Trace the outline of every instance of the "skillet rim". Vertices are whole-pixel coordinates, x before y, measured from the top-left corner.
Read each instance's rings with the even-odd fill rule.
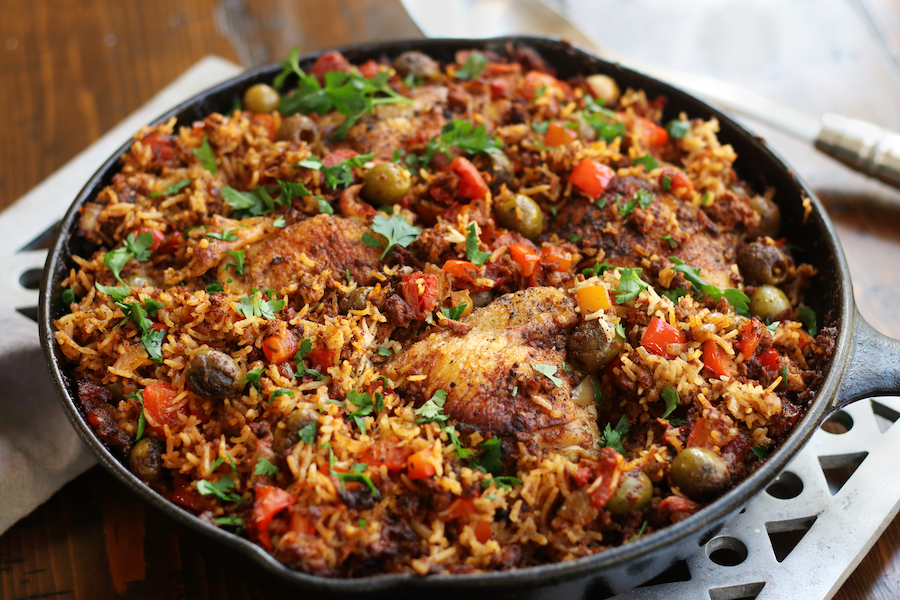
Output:
[[[692,103],[720,121],[723,133],[733,134],[749,143],[779,170],[789,175],[793,183],[790,199],[809,197],[812,207],[809,224],[823,232],[830,260],[837,266],[832,293],[837,294],[829,324],[838,328],[834,350],[824,379],[801,420],[796,423],[788,437],[759,469],[712,503],[685,520],[656,531],[636,541],[576,559],[513,570],[467,574],[417,576],[410,574],[386,574],[353,579],[313,576],[287,567],[254,543],[204,521],[162,497],[138,479],[98,439],[78,409],[76,399],[69,393],[65,365],[56,348],[52,327],[55,311],[53,282],[65,268],[66,246],[82,204],[97,192],[106,174],[115,169],[121,156],[133,142],[127,141],[93,174],[62,219],[44,269],[40,293],[39,326],[42,349],[60,401],[70,421],[106,469],[149,504],[190,529],[208,537],[250,559],[268,571],[310,589],[340,593],[386,592],[406,585],[412,589],[444,587],[451,591],[466,588],[496,589],[514,584],[517,589],[529,585],[544,586],[619,569],[669,548],[675,548],[718,526],[776,478],[834,407],[840,379],[850,355],[855,311],[848,266],[831,221],[813,191],[764,140],[704,101],[644,73],[602,59],[585,49],[553,38],[538,36],[504,36],[484,39],[409,39],[346,45],[300,55],[300,63],[310,61],[330,50],[340,51],[356,62],[356,55],[375,57],[411,50],[492,49],[510,44],[531,46],[538,51],[567,52],[596,66],[595,72],[616,72],[646,82],[658,93]],[[241,88],[248,82],[279,72],[279,63],[250,70],[191,97],[149,123],[155,126],[221,92]]]

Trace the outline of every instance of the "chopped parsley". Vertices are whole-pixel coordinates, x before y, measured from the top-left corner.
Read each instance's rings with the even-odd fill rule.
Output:
[[[558,369],[558,366],[536,363],[531,363],[532,368],[536,371],[546,376],[557,388],[562,387],[563,383],[562,379],[555,376]]]
[[[608,422],[601,436],[600,447],[609,447],[614,449],[624,456],[625,450],[622,441],[623,437],[629,432],[631,426],[624,414],[620,419],[615,428],[611,428]]]
[[[440,310],[443,315],[449,319],[454,320],[459,320],[468,307],[467,303],[464,302],[457,305],[447,308],[441,307]],[[390,352],[387,354],[390,355]]]
[[[299,348],[295,356],[295,378],[301,378],[307,374],[315,376],[319,380],[324,379],[324,377],[318,370],[305,367],[304,362],[303,362],[307,354],[312,351],[312,341],[307,338],[302,338]]]
[[[502,472],[501,453],[501,440],[495,437],[484,441],[478,447],[484,450],[481,460],[481,466],[488,472],[494,475],[497,475]]]
[[[817,318],[815,313],[812,309],[805,305],[801,305],[798,309],[798,318],[812,336],[816,336],[818,332],[817,325]]]
[[[478,247],[478,242],[479,242],[475,223],[473,222],[468,225],[466,229],[467,233],[466,238],[466,253],[467,259],[475,265],[481,265],[491,258],[491,253],[480,251]]]
[[[781,371],[782,383],[786,388],[787,386],[788,372],[788,368],[787,365],[784,365]]]
[[[456,78],[463,80],[472,80],[477,79],[488,65],[488,60],[482,52],[473,51],[469,55],[463,67],[455,72]]]
[[[547,131],[550,125],[550,121],[542,121],[544,122],[537,121],[533,121],[531,124],[532,129],[536,132],[540,134],[546,134]]]
[[[280,388],[272,392],[270,396],[269,403],[273,401],[278,397],[285,395],[292,397],[295,395],[294,391],[284,388]]]
[[[462,444],[455,429],[452,425],[447,425],[443,427],[443,431],[446,432],[451,442],[455,447],[457,454],[460,459],[466,459],[472,454],[473,450],[465,448]]]
[[[569,242],[574,243],[576,243],[582,239],[582,236],[573,234],[569,234],[568,237]]]
[[[336,460],[332,450],[330,450],[329,470],[330,474],[336,477],[344,488],[346,482],[354,482],[361,483],[369,487],[374,497],[378,498],[380,495],[378,490],[370,478],[363,474],[367,469],[368,465],[365,463],[357,463],[352,465],[349,473],[335,472],[334,467]]]
[[[661,396],[664,401],[666,406],[666,410],[661,416],[661,418],[665,419],[680,405],[680,398],[676,390],[671,387],[667,387],[662,391]]]
[[[767,331],[772,334],[774,335],[777,331],[778,328],[780,324],[780,321],[777,321],[770,323],[765,326]]]
[[[151,198],[171,195],[176,193],[180,191],[191,184],[191,179],[183,179],[171,185],[161,192],[157,192],[155,191],[150,193]]]
[[[205,233],[204,236],[212,239],[224,241],[228,242],[237,240],[238,236],[234,234],[238,229],[230,230],[225,230],[224,227],[221,233],[214,232],[210,233]]]
[[[254,474],[256,475],[274,477],[278,475],[280,471],[278,467],[273,464],[263,456],[257,462],[254,468]]]
[[[679,298],[689,295],[686,289],[681,288],[677,288],[673,290],[666,290],[662,291],[662,295],[671,300],[673,303],[678,304]]]
[[[640,189],[635,193],[634,198],[642,209],[648,208],[652,203],[655,197],[653,194],[644,189]]]
[[[663,240],[668,242],[671,247],[673,248],[677,246],[677,244],[672,238],[671,233],[666,235],[662,237]]]
[[[373,413],[374,405],[371,396],[367,393],[361,393],[351,389],[346,396],[347,401],[357,407],[356,411],[348,415],[356,424],[362,434],[366,433],[365,421],[364,417]]]
[[[633,196],[627,201],[620,197],[618,197],[618,202],[617,206],[620,214],[623,218],[631,215],[634,210],[637,197]]]
[[[764,460],[767,456],[769,451],[767,446],[762,445],[760,446],[756,446],[751,448],[751,450],[756,457],[760,460]]]
[[[135,442],[139,441],[142,437],[146,427],[146,419],[144,413],[144,409],[143,390],[141,389],[135,393],[128,395],[127,399],[137,400],[140,404],[141,409],[139,414],[135,439]]]
[[[235,527],[239,528],[244,526],[245,522],[244,519],[235,515],[227,515],[229,516],[216,517],[212,519],[215,524],[219,525]]]
[[[582,270],[582,273],[586,278],[598,276],[607,270],[613,269],[609,262],[604,261],[603,263],[596,262],[592,267],[586,268]]]
[[[490,479],[486,479],[482,480],[482,488],[485,489],[489,488],[492,483],[499,489],[507,490],[512,488],[512,486],[522,484],[522,480],[513,476],[500,476],[498,477],[494,477]]]
[[[205,288],[208,294],[212,295],[213,294],[224,291],[224,286],[222,282],[218,281],[215,281],[206,285]]]
[[[299,439],[303,442],[310,445],[314,443],[317,433],[317,423],[313,421],[301,428],[298,432]]]
[[[409,167],[426,167],[438,152],[443,153],[447,158],[452,159],[451,148],[456,147],[470,154],[484,153],[495,154],[500,152],[501,142],[495,138],[487,135],[487,131],[484,124],[475,125],[470,121],[454,118],[453,122],[448,122],[442,127],[441,134],[433,138],[427,143],[425,153],[421,156],[413,154],[407,155],[405,159],[406,163]]]
[[[641,537],[644,533],[647,527],[648,523],[645,519],[640,529],[636,534],[632,535],[630,539],[628,540],[631,542],[635,541]]]
[[[382,215],[375,215],[371,228],[374,233],[382,235],[387,240],[380,258],[382,261],[392,247],[398,246],[405,248],[411,244],[422,231],[419,227],[412,225],[403,217],[399,215],[393,215],[389,219]],[[370,247],[381,248],[383,244],[368,232],[364,232],[362,239],[363,243]]]
[[[163,329],[155,328],[153,323],[147,318],[147,311],[137,302],[126,303],[118,301],[115,303],[122,311],[125,318],[117,327],[123,325],[129,320],[135,323],[141,332],[141,342],[149,357],[155,362],[162,362],[161,349],[162,342],[165,338],[166,331]]]
[[[652,156],[648,155],[643,155],[643,156],[636,158],[632,160],[632,166],[643,165],[647,172],[649,172],[657,167],[658,163]]]
[[[448,394],[446,391],[438,389],[434,393],[431,398],[420,407],[413,412],[420,417],[414,422],[421,424],[431,422],[443,423],[447,421],[448,417],[444,414],[443,409]]]
[[[333,215],[334,211],[331,205],[324,198],[320,197],[316,197],[317,205],[320,214],[324,214]]]
[[[641,279],[640,276],[642,269],[638,267],[636,268],[620,268],[620,280],[616,296],[617,302],[622,303],[627,303],[633,301],[639,294],[641,290],[649,288],[649,284]]]
[[[626,338],[626,334],[622,321],[620,321],[616,324],[615,329],[616,333],[622,338]]]
[[[388,348],[384,347],[379,347],[378,351],[378,355],[384,357],[388,357],[392,355],[392,351]]]
[[[208,138],[205,137],[200,147],[192,150],[192,154],[198,158],[205,169],[214,176],[217,174],[217,168],[214,154],[210,146]]]
[[[586,101],[586,110],[581,114],[586,123],[596,131],[599,137],[609,144],[613,142],[616,138],[624,136],[626,129],[625,124],[617,120],[614,112],[606,108],[589,98]]]
[[[136,237],[134,233],[129,233],[124,242],[124,246],[104,254],[104,264],[113,274],[118,281],[123,285],[125,284],[120,275],[122,268],[133,258],[138,262],[144,262],[149,259],[151,252],[149,249],[153,242],[152,234],[148,232],[141,232]]]
[[[304,197],[312,195],[303,183],[295,182],[289,182],[280,180],[276,180],[280,190],[284,198],[300,197]]]
[[[275,295],[274,290],[269,290],[263,294],[257,289],[253,287],[251,296],[241,298],[239,305],[236,305],[236,309],[247,318],[254,317],[260,317],[270,320],[275,320],[275,313],[281,311],[286,304],[286,300],[272,300],[263,298],[270,298]]]
[[[225,476],[215,483],[211,483],[205,480],[201,480],[197,482],[197,490],[200,494],[212,496],[221,502],[242,502],[241,496],[230,491],[234,488],[234,483],[231,476]]]
[[[704,281],[700,276],[700,269],[691,267],[673,255],[670,259],[676,265],[672,270],[679,273],[682,273],[684,277],[702,297],[707,296],[714,300],[724,297],[735,309],[735,312],[744,316],[749,316],[749,299],[744,293],[739,290],[734,288],[730,288],[723,290]]]
[[[668,419],[669,423],[672,427],[681,427],[687,423],[686,419],[677,417],[672,417]]]
[[[226,203],[234,210],[233,216],[238,219],[260,216],[274,211],[277,205],[285,205],[289,203],[285,196],[280,194],[274,199],[269,190],[263,186],[259,186],[246,192],[241,192],[225,185],[221,190],[221,194]]]
[[[126,285],[120,286],[104,286],[95,281],[95,288],[100,291],[108,295],[116,301],[124,301],[127,297],[131,295],[131,287]],[[65,290],[72,292],[73,299],[66,304],[71,304],[74,300],[74,290]]]
[[[76,295],[73,289],[67,287],[62,293],[62,301],[66,306],[70,305],[76,301]],[[117,289],[116,287],[111,289]],[[94,283],[98,286],[99,284]]]
[[[254,387],[257,391],[261,391],[261,382],[260,378],[264,371],[264,367],[260,367],[255,369],[249,370],[246,374],[242,385],[247,385],[248,383]]]
[[[161,302],[159,302],[151,299],[144,299],[144,307],[150,317],[156,317],[157,311],[165,305]]]
[[[671,190],[672,182],[671,177],[667,175],[663,175],[660,186],[662,190],[667,191]]]
[[[272,224],[274,227],[283,228],[286,226],[286,220],[284,216],[279,216],[274,220]]]
[[[667,123],[665,128],[671,138],[678,139],[682,139],[690,129],[690,121],[685,121],[673,119]]]
[[[339,187],[347,188],[354,182],[353,167],[362,167],[368,162],[374,159],[374,153],[369,153],[351,157],[333,166],[329,167],[325,166],[318,157],[312,156],[300,162],[296,165],[320,171],[324,176],[326,186],[335,189]],[[302,195],[310,195],[308,192]]]

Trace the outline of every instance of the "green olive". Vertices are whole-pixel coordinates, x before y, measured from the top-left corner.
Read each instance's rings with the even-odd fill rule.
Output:
[[[753,196],[750,201],[750,207],[759,215],[760,219],[759,223],[750,236],[752,238],[762,237],[766,236],[774,238],[776,237],[780,228],[781,220],[781,213],[779,207],[773,201],[762,196]]]
[[[409,192],[411,188],[411,175],[407,169],[395,163],[382,163],[367,171],[364,177],[364,184],[360,192],[361,196],[369,203],[385,206],[399,203]]]
[[[296,114],[283,119],[276,134],[276,141],[306,141],[310,146],[319,141],[321,137],[317,125],[310,117],[303,115]]]
[[[417,51],[409,51],[401,54],[394,60],[393,65],[398,74],[402,77],[412,74],[415,77],[421,77],[427,80],[438,80],[441,76],[440,66],[435,60],[421,52]]]
[[[352,310],[365,310],[368,294],[374,289],[371,287],[359,287],[339,301],[339,309],[345,314]]]
[[[125,282],[130,286],[137,287],[160,287],[160,283],[154,278],[138,274],[134,274],[125,278]]]
[[[536,239],[543,231],[544,217],[538,204],[528,196],[520,194],[516,194],[499,203],[495,208],[498,222],[506,228],[513,230],[530,239]]]
[[[653,486],[649,477],[638,468],[621,475],[617,489],[604,507],[614,515],[623,516],[641,510],[651,501],[653,493]]]
[[[480,308],[486,306],[492,302],[493,298],[493,292],[489,290],[477,292],[473,292],[469,295],[472,301],[473,308]]]
[[[489,154],[490,160],[489,172],[493,175],[493,184],[498,187],[504,184],[508,186],[511,184],[514,178],[514,168],[512,163],[508,157],[502,152]]]
[[[268,85],[260,83],[252,86],[245,91],[243,98],[243,109],[256,114],[272,113],[278,108],[280,101],[280,95],[275,89]]]
[[[194,355],[186,372],[186,383],[188,388],[197,395],[217,400],[236,397],[242,393],[244,386],[244,374],[242,369],[232,357],[220,351],[207,349]]]
[[[715,453],[704,448],[692,447],[680,451],[670,466],[670,473],[673,484],[679,487],[682,493],[695,500],[703,500],[721,493],[731,485],[731,476],[725,461]]]
[[[750,296],[749,307],[751,314],[758,316],[762,319],[774,320],[783,312],[792,308],[789,300],[785,294],[777,287],[770,285],[761,285]]]
[[[164,473],[162,455],[165,451],[165,445],[160,441],[153,438],[144,438],[135,443],[130,452],[129,459],[129,466],[131,471],[143,481],[148,483],[159,481],[162,477]]]
[[[623,346],[624,339],[616,333],[613,340],[609,340],[605,331],[600,326],[596,320],[583,322],[574,328],[569,336],[567,349],[568,357],[587,372],[597,372],[604,367],[616,357]]]
[[[757,241],[747,245],[738,253],[737,262],[746,282],[751,285],[777,285],[784,282],[787,276],[788,266],[788,260],[784,253],[776,246]]]
[[[275,428],[273,436],[273,443],[272,448],[276,453],[280,453],[286,450],[298,442],[300,438],[299,435],[300,430],[312,423],[317,423],[317,415],[315,411],[307,408],[297,408],[290,413],[283,419],[284,427],[279,426]]]

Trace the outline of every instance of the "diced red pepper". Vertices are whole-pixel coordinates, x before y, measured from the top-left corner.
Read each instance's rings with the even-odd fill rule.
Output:
[[[745,359],[750,358],[756,350],[766,328],[755,316],[752,320],[748,321],[742,329],[735,344],[736,348],[742,353]]]
[[[566,272],[570,270],[572,263],[572,257],[571,253],[557,246],[547,246],[541,249],[541,262],[551,267],[552,270]]]
[[[480,521],[476,523],[474,530],[474,534],[476,538],[480,543],[484,544],[492,538],[492,532],[490,522],[486,521]]]
[[[161,230],[148,227],[143,227],[136,229],[132,232],[136,238],[143,233],[149,233],[152,238],[152,243],[148,250],[155,251],[159,248],[165,237],[165,235]]]
[[[322,158],[322,164],[326,167],[333,167],[340,163],[359,155],[356,151],[346,148],[341,148],[330,152]]]
[[[335,360],[338,355],[338,350],[330,349],[322,345],[320,345],[313,348],[306,356],[312,366],[321,373],[324,374],[328,368],[334,365]]]
[[[475,511],[474,499],[461,497],[456,499],[443,511],[438,515],[442,522],[447,522],[468,515]]]
[[[416,320],[424,320],[425,316],[432,313],[437,305],[439,284],[436,276],[418,271],[404,276],[399,287],[404,300],[413,308]]]
[[[499,78],[492,79],[489,85],[492,100],[496,100],[508,97],[509,95],[510,85],[508,79],[497,77]]]
[[[187,415],[187,409],[183,403],[178,409],[172,409],[178,392],[166,383],[152,383],[145,386],[142,395],[144,406],[144,412],[151,430],[160,435],[164,434],[163,426],[175,427],[180,421],[178,414]]]
[[[413,480],[429,478],[436,474],[436,470],[431,461],[432,454],[432,448],[427,448],[419,452],[410,455],[407,461],[407,476]]]
[[[395,472],[402,471],[407,465],[407,460],[411,453],[409,449],[405,447],[401,447],[392,442],[376,442],[364,452],[360,458],[360,462],[365,463],[374,468],[385,466],[389,472]]]
[[[774,349],[770,348],[764,352],[759,356],[758,361],[762,366],[772,369],[777,368],[780,357],[780,354]]]
[[[668,323],[654,316],[649,325],[647,330],[641,338],[641,345],[649,351],[660,356],[672,357],[668,350],[669,344],[683,344],[686,340],[685,336],[677,329]]]
[[[543,140],[543,144],[546,146],[555,148],[563,145],[566,145],[576,137],[575,133],[558,122],[552,122],[549,126]]]
[[[87,413],[87,418],[90,423],[95,427],[99,426],[102,421],[98,415],[97,415],[92,411]]]
[[[449,169],[457,174],[460,179],[458,190],[458,195],[464,198],[471,199],[484,199],[490,190],[481,175],[472,163],[467,159],[463,157],[456,157],[450,165]]]
[[[310,516],[307,514],[302,513],[295,509],[292,510],[290,524],[292,530],[300,534],[313,535],[315,534],[315,527]]]
[[[261,484],[255,484],[255,501],[252,513],[253,522],[261,545],[270,552],[272,548],[268,527],[273,517],[279,512],[287,508],[296,502],[296,498],[286,491],[278,487]]]
[[[703,358],[704,366],[711,371],[718,377],[731,375],[733,364],[730,358],[721,347],[714,340],[710,339],[704,342],[703,349]]]
[[[348,60],[339,52],[335,51],[330,51],[322,54],[316,61],[311,69],[311,74],[316,77],[320,84],[324,84],[326,73],[334,71],[352,72],[352,67]]]
[[[635,128],[638,133],[647,146],[660,146],[664,145],[668,142],[669,138],[668,132],[662,127],[650,120],[645,118],[639,118]]]
[[[285,332],[270,336],[265,338],[262,343],[262,348],[267,360],[271,364],[280,364],[287,361],[296,354],[298,347],[296,338],[290,331]]]
[[[174,154],[174,140],[173,136],[158,131],[154,131],[146,136],[141,141],[142,145],[146,147],[150,147],[155,157],[162,161],[166,161],[172,158]]]
[[[585,158],[574,168],[569,176],[569,181],[589,196],[596,199],[600,197],[615,176],[615,171],[609,167],[601,163]]]
[[[513,259],[521,268],[523,277],[529,277],[534,273],[536,265],[540,262],[541,256],[524,244],[514,243],[509,246],[509,251]]]
[[[359,66],[359,70],[361,75],[366,78],[373,78],[379,74],[379,70],[378,63],[371,59]]]
[[[663,191],[668,191],[674,195],[680,197],[693,191],[694,187],[690,178],[682,170],[671,168],[667,168],[662,170],[658,178],[658,184]]]

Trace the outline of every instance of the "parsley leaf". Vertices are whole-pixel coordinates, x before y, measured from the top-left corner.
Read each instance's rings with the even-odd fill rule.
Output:
[[[95,288],[100,291],[108,295],[116,301],[124,301],[127,297],[131,295],[131,287],[126,285],[122,286],[104,286],[95,281]],[[73,297],[71,301],[66,303],[69,304],[74,301],[74,291],[70,290],[66,290],[72,292]]]
[[[724,297],[735,309],[735,312],[744,316],[749,316],[749,298],[742,292],[734,288],[723,290],[704,281],[700,276],[700,269],[691,267],[676,257],[673,256],[669,259],[677,265],[672,270],[676,272],[682,273],[684,277],[702,297],[707,295],[714,300]]]
[[[153,244],[153,237],[150,232],[144,231],[135,236],[134,233],[129,234],[124,241],[125,248],[132,254],[137,262],[146,262],[152,254],[150,248]]]
[[[210,233],[205,233],[204,236],[209,238],[228,242],[237,240],[238,236],[234,234],[238,229],[232,230],[225,230],[224,227],[221,233],[214,232]]]
[[[290,51],[288,58],[281,61],[283,68],[282,72],[277,75],[273,81],[273,87],[280,89],[289,75],[296,74],[301,77],[305,75],[299,66],[299,51],[297,46]]]
[[[382,215],[376,215],[371,226],[372,231],[385,237],[387,242],[380,257],[382,261],[390,249],[396,245],[405,248],[411,244],[422,231],[419,227],[411,225],[405,218],[399,215],[393,215],[389,219]],[[362,237],[363,244],[375,248],[381,248],[382,244],[367,231]]]
[[[273,464],[263,456],[257,462],[254,468],[254,474],[257,475],[274,477],[278,475],[280,471],[278,467]]]
[[[443,413],[443,409],[448,393],[440,389],[435,391],[431,398],[420,407],[414,410],[414,413],[420,417],[414,422],[421,424],[431,422],[444,423],[449,418]]]
[[[467,303],[463,302],[450,308],[441,307],[440,310],[443,315],[449,319],[455,320],[459,320],[462,316],[465,311],[468,307]]]
[[[650,155],[643,155],[643,156],[636,158],[632,160],[632,166],[643,165],[647,171],[648,172],[654,169],[658,166],[658,162]]]
[[[236,263],[230,263],[226,265],[226,269],[229,267],[233,267],[237,276],[243,275],[245,268],[244,260],[245,254],[245,250],[236,250],[234,251],[226,251],[225,254],[230,256],[235,259]]]
[[[264,299],[263,295],[254,287],[251,296],[241,298],[240,304],[236,307],[238,311],[246,317],[261,317],[270,320],[274,320],[275,314],[283,309],[286,303],[286,300],[270,300]]]
[[[144,306],[146,310],[150,317],[156,317],[157,311],[165,305],[161,302],[150,299],[144,299]]]
[[[273,391],[270,396],[269,403],[273,401],[278,397],[285,395],[292,397],[295,395],[293,391],[285,388],[280,388]]]
[[[264,371],[263,367],[258,368],[247,371],[243,382],[241,383],[246,386],[248,383],[254,387],[257,391],[261,391],[262,387],[260,378]]]
[[[353,184],[354,179],[352,169],[355,167],[361,167],[374,158],[374,153],[359,155],[347,159],[331,167],[325,166],[317,157],[313,156],[296,164],[314,170],[318,170],[325,176],[325,185],[333,189],[340,187],[346,188]]]
[[[666,411],[661,416],[661,418],[666,419],[677,407],[680,403],[680,397],[675,389],[671,387],[666,387],[661,394],[662,399],[665,401],[666,407]]]
[[[375,498],[381,497],[379,492],[369,477],[363,474],[367,469],[368,465],[365,463],[357,463],[351,466],[351,473],[342,473],[334,471],[334,465],[336,462],[336,458],[330,449],[329,469],[329,473],[337,478],[341,484],[343,489],[346,482],[357,482],[368,486]]]
[[[815,313],[812,309],[805,305],[798,306],[798,318],[803,325],[807,328],[807,330],[812,336],[816,336],[818,332],[817,325],[817,318]]]
[[[221,190],[221,195],[228,205],[234,209],[234,217],[238,219],[259,216],[272,212],[276,204],[282,204],[286,202],[283,196],[279,196],[277,200],[272,197],[268,189],[261,185],[247,192],[241,192],[225,185]]]
[[[332,207],[324,198],[320,197],[316,197],[319,213],[333,215],[334,211]]]
[[[648,524],[649,523],[645,520],[642,525],[640,529],[636,534],[632,535],[630,539],[628,540],[631,542],[635,541],[641,537],[644,533]]]
[[[126,318],[120,325],[129,320],[135,323],[142,332],[141,341],[142,345],[147,352],[150,358],[155,362],[162,362],[161,349],[162,342],[165,338],[166,333],[165,329],[156,329],[147,317],[147,313],[139,302],[126,303],[122,302],[116,302],[116,304],[123,312]]]
[[[556,387],[562,387],[563,383],[562,379],[555,376],[558,369],[558,366],[536,363],[530,363],[533,369],[549,378]]]
[[[484,124],[475,125],[470,121],[455,118],[452,122],[447,123],[442,127],[441,134],[433,138],[427,143],[425,153],[421,156],[411,154],[406,157],[406,163],[411,167],[426,167],[439,151],[449,158],[453,158],[451,148],[456,147],[470,154],[483,153],[495,154],[502,151],[498,148],[503,144],[495,138],[488,136],[486,128]]]
[[[621,338],[625,338],[626,337],[626,333],[622,321],[620,321],[616,324],[615,328],[616,332]]]
[[[618,199],[619,201],[617,205],[620,214],[623,218],[627,217],[633,213],[635,206],[636,200],[636,196],[632,196],[626,203],[620,196]]]
[[[513,485],[523,484],[522,480],[513,476],[500,476],[482,480],[482,488],[485,489],[489,488],[491,484],[494,484],[497,488],[506,490],[511,489]]]
[[[442,428],[444,432],[446,432],[451,442],[455,447],[457,454],[460,459],[466,459],[472,454],[473,450],[463,447],[461,442],[455,429],[452,425],[448,425]]]
[[[484,450],[481,460],[481,464],[486,471],[494,475],[497,475],[502,472],[501,453],[501,440],[495,437],[484,441],[478,447]]]
[[[624,414],[620,419],[615,428],[611,428],[608,422],[601,436],[600,447],[610,447],[614,449],[624,456],[625,450],[621,440],[629,431],[631,426]]]
[[[671,186],[672,182],[671,177],[667,175],[663,175],[660,186],[662,190],[667,191],[671,190]]]
[[[469,54],[468,58],[463,67],[455,72],[456,78],[463,80],[472,80],[477,79],[488,65],[488,61],[484,54],[474,51]]]
[[[582,270],[582,273],[586,278],[598,276],[607,270],[611,269],[612,267],[608,262],[604,261],[603,263],[596,262],[592,267],[586,268]]]
[[[779,324],[780,326],[780,321],[776,321],[771,323],[770,323],[765,326],[768,332],[774,335],[777,331]]]
[[[312,341],[307,338],[302,338],[299,348],[295,356],[295,378],[302,378],[304,375],[309,374],[314,376],[319,380],[324,379],[324,376],[320,373],[317,370],[305,367],[304,362],[303,362],[307,354],[312,351]]]
[[[144,413],[143,388],[135,393],[128,395],[128,399],[132,399],[138,401],[140,404],[141,409],[139,414],[135,439],[135,442],[139,441],[142,437],[146,427],[146,419]]]
[[[217,168],[214,154],[209,143],[208,138],[205,137],[200,147],[192,150],[192,154],[198,158],[205,169],[214,176],[217,174]]]
[[[378,351],[378,355],[384,357],[388,357],[392,355],[392,351],[388,348],[383,347],[379,347]]]
[[[682,418],[674,417],[672,417],[668,419],[669,422],[672,427],[680,427],[686,424],[686,419]]]
[[[134,232],[129,234],[124,241],[124,246],[104,254],[104,264],[113,274],[118,281],[123,285],[125,284],[120,275],[122,269],[133,257],[139,262],[144,262],[149,259],[151,252],[149,249],[153,242],[152,234],[148,232],[143,232],[135,236]]]
[[[203,495],[210,495],[222,502],[241,502],[243,501],[240,495],[230,492],[234,487],[234,483],[231,476],[226,476],[215,483],[211,483],[205,480],[201,480],[197,482],[197,491]]]
[[[568,240],[572,243],[576,243],[582,239],[582,236],[573,234],[569,234],[568,236]]]
[[[286,220],[284,216],[279,216],[273,221],[272,225],[275,227],[280,228],[284,228],[286,225]]]
[[[668,242],[672,248],[677,247],[677,243],[672,239],[671,233],[666,235],[662,237],[663,240]]]
[[[67,307],[76,301],[76,295],[73,289],[67,287],[62,293],[61,298],[62,296],[62,301]],[[115,287],[111,289],[116,289]]]
[[[161,192],[157,192],[155,191],[150,193],[150,198],[171,195],[176,193],[183,189],[191,184],[191,179],[183,179],[171,185]]]
[[[212,295],[213,294],[224,291],[224,287],[221,281],[215,281],[206,285],[205,288],[208,294]]]
[[[677,120],[673,119],[667,123],[666,127],[665,127],[670,137],[676,139],[682,139],[690,129],[690,122],[688,121]]]
[[[680,298],[689,294],[685,289],[681,288],[677,288],[673,290],[664,290],[661,294],[671,300],[673,303],[678,304],[679,297]]]
[[[356,406],[357,410],[349,415],[349,418],[353,419],[362,434],[366,434],[365,421],[364,417],[372,414],[374,407],[370,394],[366,393],[361,393],[351,389],[346,395],[347,401]]]
[[[616,293],[616,298],[619,303],[627,303],[633,301],[639,294],[641,290],[649,288],[649,284],[642,280],[639,275],[643,272],[641,268],[620,268],[620,280],[618,289]]]
[[[276,180],[286,204],[288,199],[295,197],[304,197],[312,195],[303,183],[295,182],[289,182],[280,180]]]
[[[760,460],[764,460],[768,454],[768,447],[763,445],[764,446],[756,446],[751,448],[751,450],[756,457]]]
[[[476,265],[481,265],[491,258],[491,253],[479,251],[478,244],[479,241],[474,222],[467,225],[466,246],[466,256],[469,261]]]
[[[616,114],[612,111],[601,106],[597,103],[590,99],[587,99],[586,110],[582,113],[582,117],[588,125],[592,127],[597,133],[600,138],[604,140],[607,144],[611,144],[617,137],[624,137],[626,129],[624,124],[616,119]]]
[[[635,193],[634,198],[642,209],[648,208],[652,203],[655,197],[653,194],[644,189],[640,189]]]
[[[301,428],[298,432],[299,439],[305,443],[310,445],[314,443],[317,433],[317,423],[313,421]]]
[[[227,515],[229,516],[217,517],[212,519],[215,524],[219,525],[237,527],[239,528],[244,526],[245,522],[244,519],[235,515]]]
[[[547,131],[550,125],[550,121],[545,121],[541,122],[535,121],[531,123],[532,129],[536,132],[540,134],[546,134]]]

